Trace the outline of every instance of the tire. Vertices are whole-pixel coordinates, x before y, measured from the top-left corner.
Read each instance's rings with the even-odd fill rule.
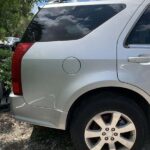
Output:
[[[73,143],[77,150],[142,150],[147,132],[148,132],[147,121],[145,115],[141,109],[137,104],[133,102],[133,100],[127,97],[113,96],[108,94],[102,95],[92,96],[77,108],[74,114],[73,118],[71,122],[70,131]],[[122,139],[126,139],[131,142],[125,143]],[[94,130],[94,136],[88,132]],[[116,123],[112,116],[116,116]],[[117,119],[117,116],[120,117],[120,119]],[[100,122],[100,116],[102,119]],[[106,124],[102,124],[103,121]],[[130,129],[129,127],[126,125],[130,125]],[[95,133],[96,130],[96,135]]]

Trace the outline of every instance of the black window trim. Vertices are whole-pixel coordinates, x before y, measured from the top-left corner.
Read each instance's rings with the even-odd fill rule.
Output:
[[[132,31],[133,30],[140,19],[144,14],[146,10],[150,7],[150,2],[143,10],[132,26],[131,29],[130,29],[125,37],[124,41],[123,42],[123,47],[126,48],[130,49],[134,48],[139,49],[140,48],[149,49],[150,48],[150,44],[128,44],[126,43],[128,38]],[[139,9],[139,7],[135,13],[134,12],[133,18],[134,16],[138,10]],[[131,17],[130,21],[132,19]]]

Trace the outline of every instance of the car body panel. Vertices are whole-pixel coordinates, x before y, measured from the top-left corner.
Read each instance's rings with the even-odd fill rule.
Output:
[[[21,70],[21,75],[23,95],[17,97],[11,93],[10,97],[12,104],[12,109],[16,117],[16,118],[27,121],[40,125],[61,129],[65,129],[68,113],[71,107],[78,98],[89,91],[99,88],[110,87],[115,87],[124,88],[138,93],[150,103],[150,98],[148,94],[139,87],[127,81],[122,80],[126,74],[117,68],[120,64],[120,59],[126,56],[122,56],[120,49],[117,56],[117,43],[119,49],[120,43],[125,39],[119,38],[122,33],[126,28],[135,13],[144,1],[145,0],[133,0],[135,1],[127,0],[103,0],[98,2],[76,3],[50,4],[45,6],[45,8],[54,7],[85,5],[110,4],[125,3],[127,7],[123,10],[86,36],[78,40],[48,42],[36,42],[27,52],[22,59]],[[67,59],[70,64],[65,66],[69,71],[64,70],[64,65]],[[117,65],[117,57],[119,60]],[[77,71],[75,71],[77,66]]]
[[[76,100],[85,93],[95,89],[114,87],[125,89],[132,91],[140,95],[147,100],[150,101],[150,99],[149,95],[142,90],[132,85],[116,81],[103,81],[105,82],[101,82],[90,85],[81,89],[77,89],[79,90],[71,96],[73,97],[69,97],[70,99],[71,100],[67,101],[65,107],[67,108],[63,108],[67,111],[62,111],[61,109],[55,108],[50,108],[48,109],[27,104],[23,96],[17,96],[12,93],[10,94],[11,108],[12,112],[16,119],[17,119],[31,123],[37,125],[53,128],[64,130],[65,130],[67,125],[67,121],[68,113],[71,107],[75,101],[76,98]]]
[[[143,4],[132,18],[122,33],[119,39],[117,48],[118,56],[117,54],[118,66],[118,77],[121,82],[123,82],[131,84],[143,90],[147,93],[150,94],[150,83],[148,79],[149,79],[150,75],[150,63],[143,63],[129,62],[129,58],[134,58],[134,57],[150,55],[150,46],[146,45],[148,46],[133,45],[129,48],[124,45],[125,40],[126,38],[129,34],[131,30],[144,12],[149,5],[150,3],[150,1],[146,0]]]
[[[58,106],[60,101],[61,105],[63,101],[62,96],[66,94],[66,89],[72,85],[74,87],[73,83],[76,83],[76,89],[81,88],[79,83],[93,74],[94,78],[97,82],[102,81],[104,73],[111,74],[111,79],[117,80],[116,65],[116,45],[118,38],[121,33],[127,22],[131,17],[131,14],[128,13],[131,8],[133,13],[139,5],[133,3],[133,5],[129,6],[124,10],[109,20],[89,34],[83,38],[78,40],[67,41],[49,42],[36,42],[24,56],[22,62],[22,80],[23,94],[25,99],[27,103],[41,107],[46,107],[51,108],[54,103]],[[71,75],[66,74],[63,70],[62,66],[65,59],[72,56],[76,58],[81,62],[81,69],[77,74]],[[119,28],[117,20],[122,19],[122,15],[125,15],[126,19],[123,19],[120,23]],[[93,77],[91,77],[91,84],[92,82]],[[85,81],[85,85],[90,83],[86,82]],[[109,38],[109,44],[106,44],[108,41]],[[110,77],[106,78],[109,79]]]

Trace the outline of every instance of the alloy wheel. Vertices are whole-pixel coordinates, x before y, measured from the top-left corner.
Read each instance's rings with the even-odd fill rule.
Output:
[[[136,139],[136,128],[132,120],[126,115],[120,112],[114,111],[109,111],[105,112],[98,114],[91,119],[88,123],[85,129],[84,137],[88,148],[91,150],[131,150],[131,149],[135,143]]]

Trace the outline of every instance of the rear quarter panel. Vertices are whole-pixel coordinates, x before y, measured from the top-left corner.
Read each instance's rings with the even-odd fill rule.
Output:
[[[23,58],[22,65],[22,79],[23,95],[25,100],[27,104],[32,105],[37,107],[50,108],[56,109],[62,111],[68,111],[70,107],[77,98],[85,92],[102,86],[107,85],[108,87],[108,82],[115,84],[120,81],[118,81],[116,69],[116,46],[118,38],[126,24],[128,22],[139,5],[139,3],[134,3],[134,1],[132,5],[127,6],[127,8],[115,16],[95,30],[82,39],[69,41],[47,42],[38,42],[33,45]],[[81,67],[80,71],[76,74],[66,74],[63,69],[62,65],[64,60],[69,57],[74,57],[78,59],[81,63]]]

